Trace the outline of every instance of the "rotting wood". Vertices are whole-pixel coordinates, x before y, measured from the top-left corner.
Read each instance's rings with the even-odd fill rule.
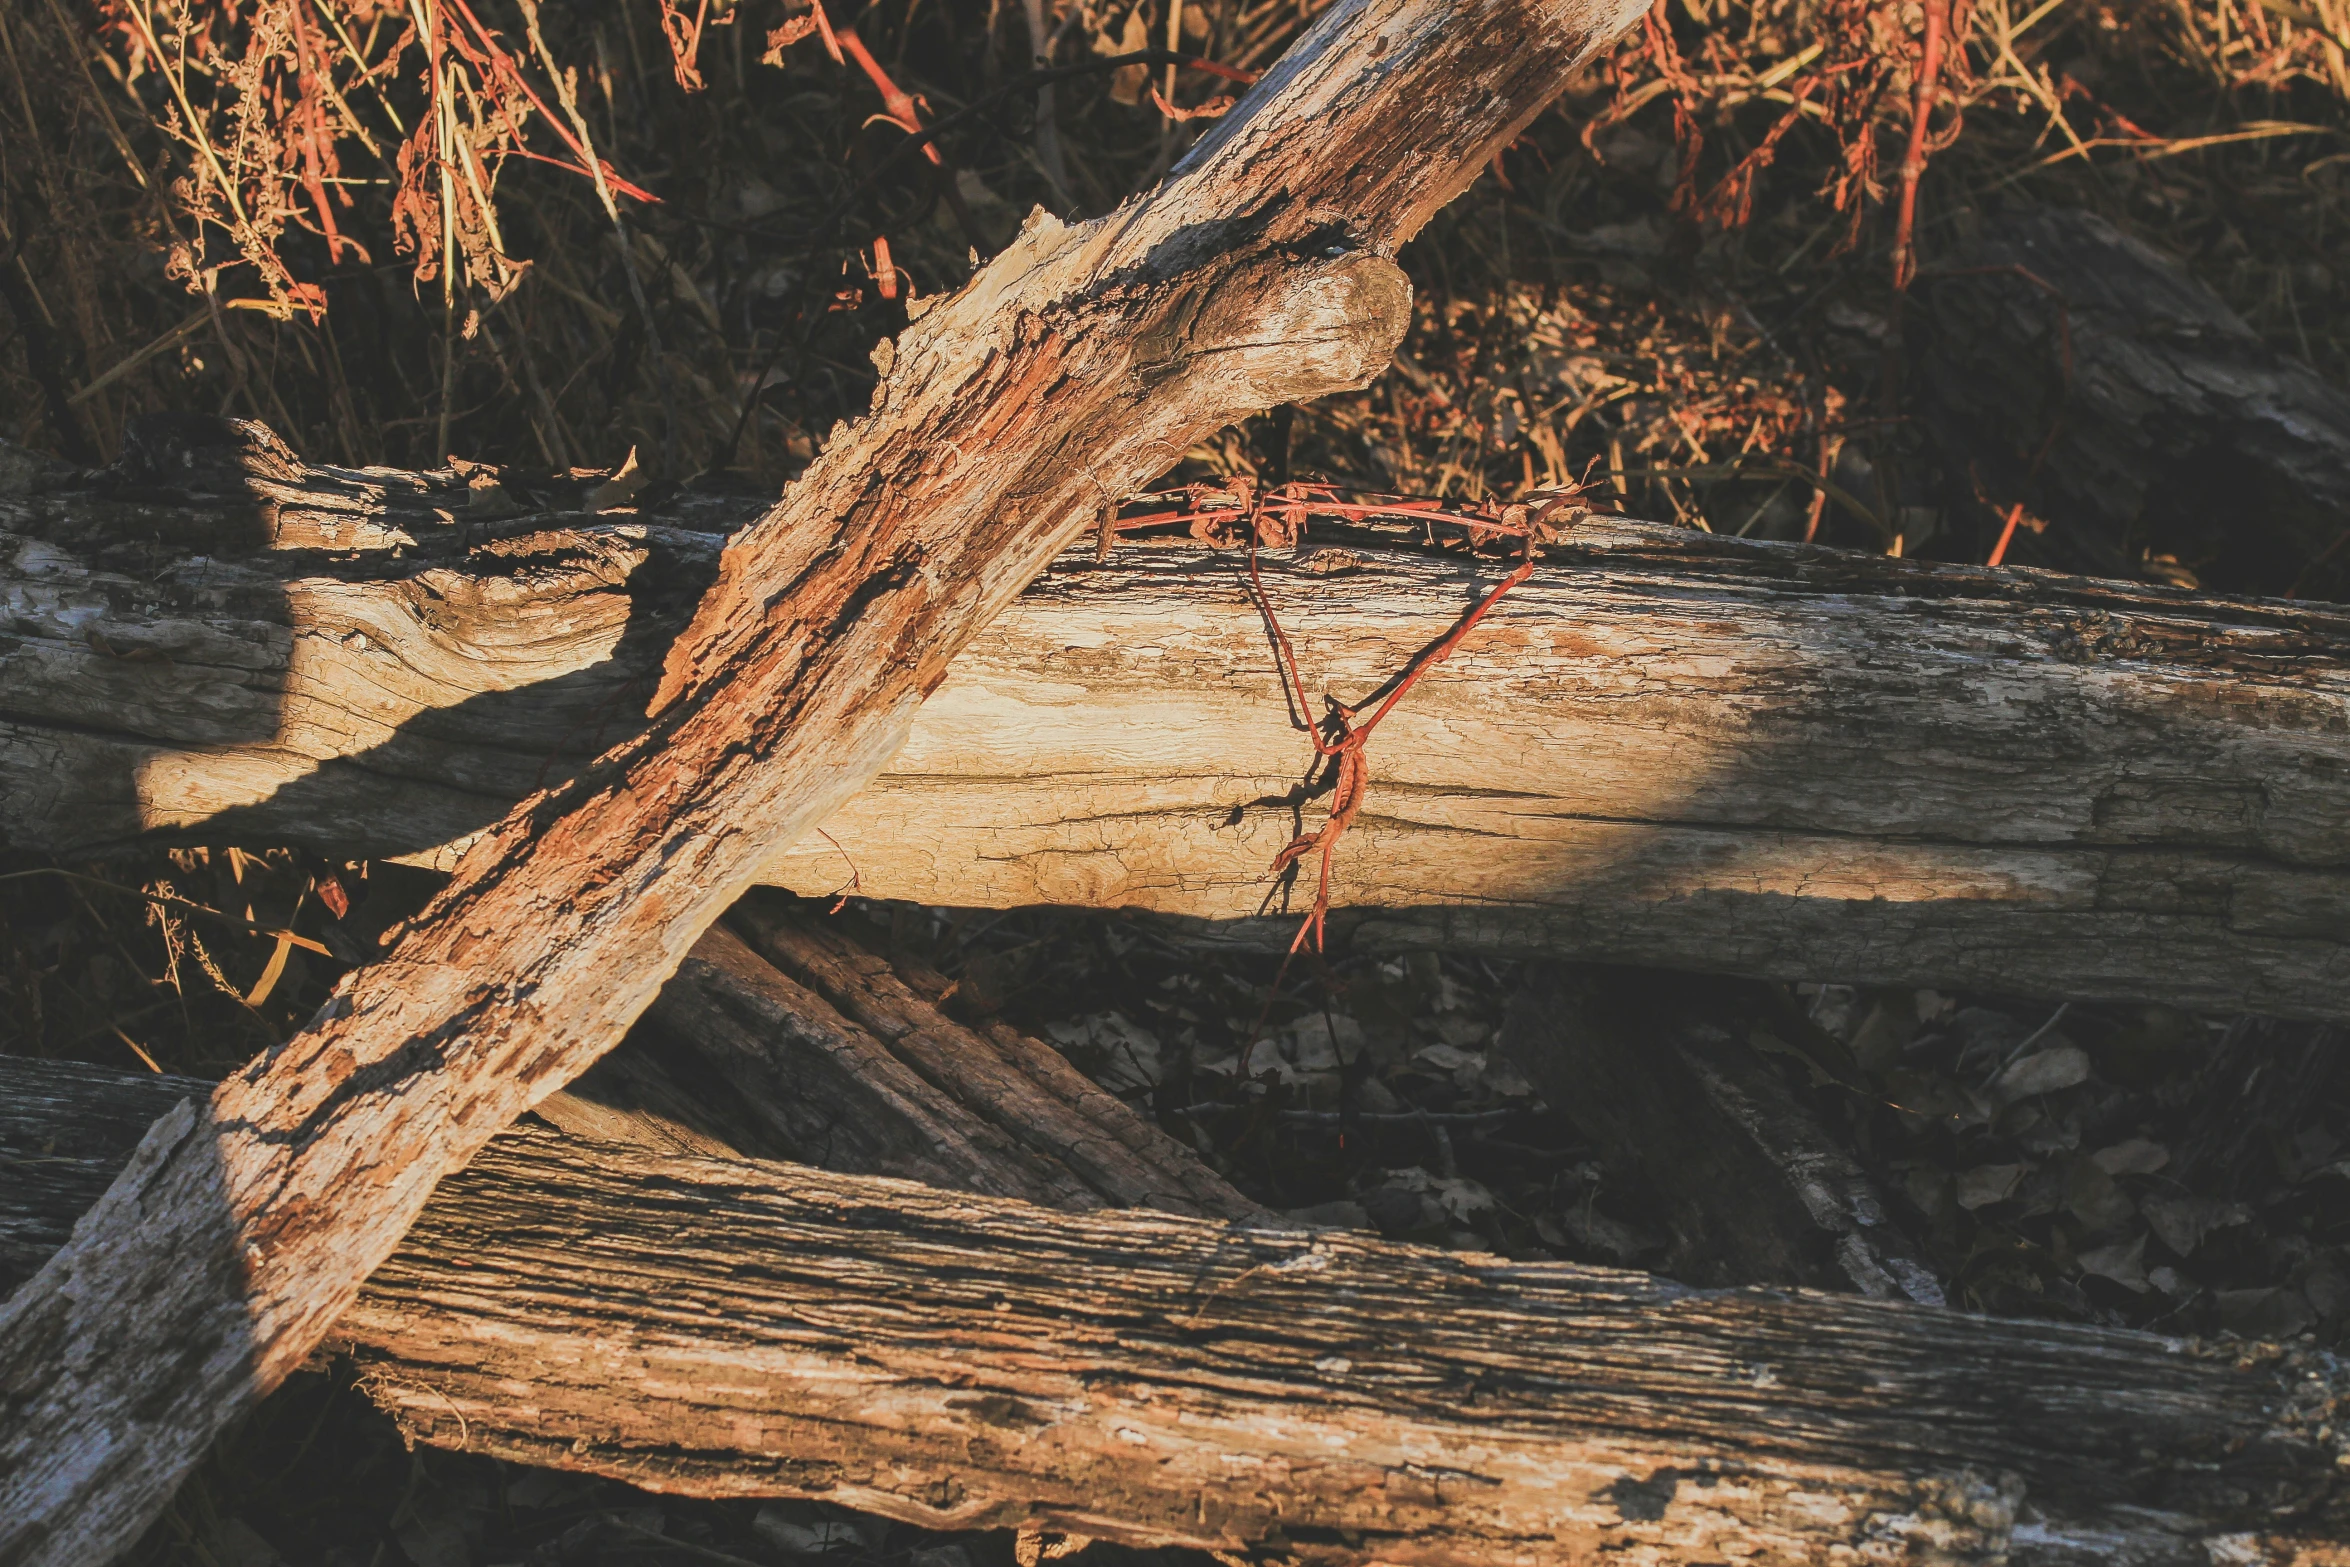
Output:
[[[1874,1184],[1732,1028],[1748,1035],[1766,1020],[1740,1017],[1731,997],[1684,985],[1662,996],[1652,973],[1544,963],[1529,965],[1524,984],[1512,998],[1495,1044],[1598,1148],[1609,1168],[1634,1174],[1660,1206],[1671,1236],[1662,1270],[1698,1284],[1780,1284],[1855,1289],[1872,1297],[1945,1305],[1943,1283],[1901,1230]]]
[[[1893,1562],[2051,1567],[2342,1563],[2350,1464],[2343,1417],[2350,1369],[2319,1349],[2191,1341],[1794,1291],[1694,1291],[1640,1275],[1131,1211],[1080,1215],[789,1166],[653,1156],[521,1129],[448,1180],[336,1330],[372,1396],[423,1441],[695,1495],[808,1495],[934,1528],[1020,1527],[1325,1563],[1484,1564]],[[187,1087],[54,1064],[0,1060],[0,1158],[39,1141],[41,1118],[78,1125],[80,1097],[133,1094],[157,1105]]]
[[[961,292],[929,307],[885,353],[870,415],[835,435],[778,506],[730,545],[691,625],[669,649],[648,728],[575,780],[526,801],[465,855],[448,887],[384,959],[349,976],[304,1032],[194,1105],[166,1114],[69,1244],[0,1312],[0,1561],[15,1567],[107,1560],[153,1518],[217,1431],[310,1355],[449,1170],[616,1043],[698,938],[779,850],[812,829],[881,768],[961,647],[1110,502],[1169,466],[1196,439],[1251,410],[1365,384],[1388,360],[1409,318],[1409,286],[1391,254],[1548,103],[1576,67],[1638,13],[1622,0],[1339,0],[1157,188],[1097,221],[1068,229],[1041,214]]]
[[[1364,951],[1430,946],[1799,977],[2159,1002],[2213,1012],[2350,1018],[2350,614],[2332,606],[2220,600],[2152,586],[1921,564],[1595,518],[1548,551],[1544,568],[1394,713],[1375,748],[1371,803],[1340,849],[1333,935]],[[683,495],[641,514],[583,515],[580,497],[475,475],[346,474],[188,444],[163,425],[102,482],[23,487],[0,502],[0,591],[12,608],[0,664],[0,831],[16,846],[80,852],[158,823],[210,839],[425,857],[637,729],[643,695],[717,556],[710,533],[742,521],[748,502]],[[1286,945],[1297,916],[1263,919],[1268,862],[1324,805],[1294,803],[1309,758],[1230,554],[1129,542],[1105,565],[1068,553],[960,656],[887,773],[798,843],[762,860],[762,873],[812,895],[843,887],[949,906],[1064,904],[1147,909],[1202,922],[1200,938]],[[1262,564],[1314,690],[1357,701],[1451,627],[1483,578],[1460,562],[1333,529]]]

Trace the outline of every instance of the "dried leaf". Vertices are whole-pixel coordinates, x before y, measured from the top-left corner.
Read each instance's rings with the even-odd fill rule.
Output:
[[[841,1551],[864,1551],[870,1548],[859,1520],[825,1516],[808,1503],[770,1502],[762,1504],[754,1518],[753,1530],[765,1541],[790,1554],[811,1556]]]
[[[2088,1054],[2075,1044],[2053,1044],[2009,1065],[1994,1080],[1990,1091],[2001,1104],[2078,1085],[2090,1076],[2091,1064]]]
[[[2184,1258],[2192,1255],[2210,1232],[2246,1223],[2252,1217],[2249,1209],[2241,1203],[2198,1197],[2156,1197],[2147,1199],[2141,1210],[2157,1237],[2174,1253]]]
[[[1453,1219],[1465,1222],[1472,1214],[1495,1207],[1495,1200],[1490,1190],[1477,1181],[1458,1177],[1446,1178],[1436,1177],[1422,1167],[1415,1167],[1387,1171],[1387,1185],[1394,1189],[1428,1194]]]
[[[633,445],[621,467],[604,483],[591,492],[585,502],[586,510],[595,512],[625,507],[643,489],[649,477],[639,465],[637,450]]]
[[[2163,1168],[2170,1160],[2169,1150],[2163,1145],[2144,1138],[2133,1138],[2097,1152],[2091,1156],[2095,1163],[2107,1173],[2114,1176],[2151,1174]]]
[[[1120,1012],[1110,1011],[1048,1024],[1044,1033],[1096,1081],[1115,1093],[1156,1086],[1165,1076],[1158,1036],[1132,1023]]]
[[[2218,1291],[2214,1300],[2222,1325],[2243,1337],[2261,1339],[2283,1339],[2299,1333],[2316,1321],[2316,1316],[2300,1293],[2289,1288],[2273,1287]]]
[[[1304,1072],[1330,1072],[1358,1059],[1368,1046],[1363,1026],[1351,1016],[1341,1013],[1317,1011],[1304,1016],[1286,1030],[1288,1048],[1285,1053],[1292,1065]]]
[[[261,975],[244,999],[247,1007],[258,1008],[264,1003],[282,977],[293,945],[293,937],[288,933],[280,933],[278,941]]]
[[[1956,1176],[1954,1195],[1959,1206],[1970,1211],[2003,1201],[2013,1195],[2028,1171],[2028,1166],[2019,1163],[1977,1166]]]
[[[2076,1157],[2068,1162],[2065,1206],[2091,1236],[2111,1232],[2135,1217],[2136,1207],[2104,1168],[2093,1159]]]
[[[2085,1275],[2104,1278],[2136,1293],[2144,1293],[2151,1287],[2142,1262],[2149,1236],[2141,1230],[2132,1239],[2080,1253],[2076,1261]]]
[[[761,64],[780,68],[785,65],[784,50],[818,31],[818,22],[814,11],[788,20],[769,32],[766,39],[765,50],[759,59]]]

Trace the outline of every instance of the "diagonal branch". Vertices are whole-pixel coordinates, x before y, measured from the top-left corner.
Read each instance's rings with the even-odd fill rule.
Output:
[[[1157,190],[1073,230],[1040,215],[967,289],[924,314],[882,360],[874,406],[725,554],[716,583],[670,658],[649,728],[572,782],[526,801],[466,855],[452,884],[383,962],[352,975],[303,1033],[214,1092],[165,1116],[68,1246],[0,1314],[0,1563],[104,1561],[134,1539],[220,1428],[302,1362],[406,1230],[442,1176],[616,1042],[696,939],[778,850],[811,828],[882,768],[956,652],[1099,512],[1217,427],[1254,410],[1364,384],[1387,362],[1408,320],[1409,285],[1389,257],[1635,13],[1619,0],[1341,0]]]

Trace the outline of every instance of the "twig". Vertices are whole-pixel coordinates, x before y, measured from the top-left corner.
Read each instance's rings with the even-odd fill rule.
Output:
[[[664,414],[664,449],[663,478],[677,475],[677,416],[669,369],[656,325],[636,269],[631,238],[605,174],[604,163],[595,153],[589,126],[579,108],[572,77],[559,70],[547,46],[540,26],[537,0],[520,0],[532,45],[555,84],[599,196],[613,228],[623,270],[646,334]]]
[[[50,875],[203,915],[242,927],[250,932],[293,944],[331,959],[335,955],[323,944],[285,929],[271,927],[172,895],[157,893],[54,867],[39,867],[0,875],[0,882]]]

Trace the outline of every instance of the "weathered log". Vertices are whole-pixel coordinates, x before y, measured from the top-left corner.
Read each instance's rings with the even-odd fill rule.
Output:
[[[1742,1021],[1724,1000],[1682,991],[1660,995],[1655,974],[1536,963],[1509,1005],[1495,1044],[1596,1146],[1611,1169],[1633,1174],[1661,1206],[1671,1240],[1662,1271],[1699,1284],[1779,1284],[1854,1289],[1873,1297],[1945,1304],[1943,1284],[1896,1222],[1873,1182],[1731,1029]]]
[[[1080,1215],[801,1168],[660,1156],[514,1131],[448,1180],[336,1330],[372,1395],[423,1441],[690,1494],[814,1496],[934,1528],[1023,1527],[1333,1563],[1633,1562],[2135,1564],[2342,1562],[2350,1450],[2342,1417],[2350,1370],[2321,1350],[2189,1341],[1792,1291],[1694,1291],[1633,1274],[1133,1212]],[[58,1138],[93,1142],[83,1099],[122,1123],[192,1086],[0,1059],[0,1159]],[[21,1187],[0,1182],[0,1234],[23,1233]]]
[[[727,1151],[859,1174],[878,1174],[1071,1210],[1137,1205],[1218,1218],[1251,1218],[1262,1211],[1183,1146],[1086,1078],[1051,1047],[1000,1022],[973,1027],[954,1021],[931,1003],[947,982],[910,961],[890,962],[771,896],[748,900],[729,918],[750,940],[721,924],[703,937],[631,1035],[632,1053],[606,1058],[574,1084],[569,1103],[540,1112],[568,1130],[590,1131],[589,1104],[677,1120]]]
[[[1961,502],[1977,474],[1997,504],[2024,501],[2051,524],[2035,556],[2106,575],[2136,574],[2157,554],[2188,564],[2206,582],[2235,591],[2282,591],[2300,582],[2312,560],[2334,560],[2311,575],[2311,586],[2331,597],[2342,589],[2340,546],[2350,510],[2350,393],[2267,346],[2245,322],[2180,266],[2086,211],[2044,208],[1991,220],[1973,242],[1919,281],[1929,342],[1923,365],[1924,415],[1939,437]]]
[[[1052,1047],[997,1020],[972,1028],[947,1017],[931,1000],[947,982],[914,960],[887,960],[772,893],[750,900],[734,914],[777,965],[722,923],[706,933],[623,1044],[534,1108],[540,1118],[578,1141],[621,1144],[661,1155],[782,1161],[840,1174],[876,1175],[1072,1211],[1131,1206],[1225,1220],[1265,1219],[1265,1211],[1205,1166],[1195,1154],[1081,1075]],[[9,1195],[0,1200],[0,1298],[64,1244],[74,1220],[100,1196],[153,1120],[179,1100],[214,1086],[191,1079],[128,1078],[0,1058],[0,1161]]]
[[[2167,1002],[2196,1010],[2350,1018],[2350,615],[2329,606],[2217,600],[2154,587],[1896,561],[1600,519],[1586,524],[1395,712],[1372,747],[1373,796],[1338,857],[1339,932],[1362,949],[1436,944],[1751,974]],[[300,470],[256,485],[279,546],[264,550],[253,503],[166,497],[237,488],[159,430],[115,474],[0,498],[0,592],[12,607],[0,653],[0,831],[19,846],[78,851],[158,826],[211,839],[426,857],[627,735],[698,586],[743,502],[682,495],[645,514],[584,515],[579,497],[443,476]],[[1094,904],[1213,920],[1216,938],[1287,944],[1293,920],[1264,919],[1266,864],[1320,805],[1296,803],[1309,752],[1291,722],[1257,613],[1228,554],[1136,543],[1066,555],[959,658],[886,775],[761,869],[807,893],[843,887],[945,905]],[[1465,561],[1352,539],[1349,551],[1265,556],[1269,589],[1317,688],[1354,701],[1450,627],[1478,580]]]
[[[464,855],[450,884],[384,959],[349,976],[302,1034],[193,1106],[167,1114],[69,1243],[0,1313],[0,1562],[101,1561],[137,1535],[219,1429],[309,1356],[448,1171],[616,1043],[698,938],[781,848],[809,832],[884,765],[954,655],[1112,500],[1169,466],[1194,440],[1250,410],[1363,384],[1389,359],[1408,319],[1408,282],[1388,256],[1548,102],[1573,68],[1637,13],[1621,0],[1340,0],[1156,190],[1073,230],[1040,215],[961,292],[927,309],[885,354],[870,416],[837,435],[776,508],[734,540],[650,701],[651,725],[575,780],[526,801]]]

